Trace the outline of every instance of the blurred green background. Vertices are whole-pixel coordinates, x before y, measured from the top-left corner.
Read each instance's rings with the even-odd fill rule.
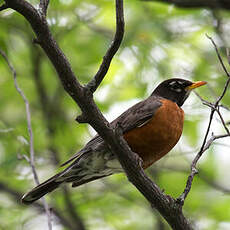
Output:
[[[125,5],[125,36],[121,47],[113,60],[107,75],[94,97],[99,107],[110,122],[128,107],[148,96],[151,92],[162,80],[173,77],[185,78],[193,81],[200,80],[208,81],[208,85],[197,90],[201,96],[210,101],[214,101],[223,88],[226,78],[217,58],[214,47],[205,34],[211,35],[219,47],[226,65],[225,47],[228,47],[230,28],[230,12],[222,9],[188,8],[178,8],[172,5],[151,1],[146,2],[131,0],[126,0]],[[73,120],[81,111],[64,91],[50,62],[40,48],[32,42],[34,35],[29,25],[23,17],[11,10],[5,10],[0,13],[0,49],[5,52],[17,71],[19,84],[30,102],[35,149],[35,161],[40,181],[44,180],[58,171],[58,166],[83,147],[84,145],[95,133],[88,125],[78,124]],[[53,230],[127,230],[152,229],[159,230],[170,229],[168,225],[143,197],[127,180],[123,174],[102,179],[74,189],[67,186],[55,191],[46,198],[52,210]],[[4,60],[0,56],[0,226],[0,230],[48,229],[45,215],[39,202],[28,207],[21,204],[19,199],[22,194],[34,186],[31,168],[21,155],[29,155],[29,139],[26,121],[25,106],[22,99],[15,89],[12,76]],[[71,63],[73,69],[82,84],[86,84],[96,72],[113,37],[115,26],[114,0],[56,0],[49,3],[48,20],[52,33]],[[195,179],[190,193],[184,207],[184,213],[197,229],[220,230],[230,229],[230,153],[229,137],[215,142],[199,162],[199,174]],[[206,129],[210,111],[193,93],[183,107],[186,115],[183,136],[175,148],[165,157],[148,169],[147,173],[166,193],[176,198],[183,192],[192,160],[200,148]],[[211,131],[218,135],[225,132],[218,117],[214,117]],[[228,91],[222,103],[230,108],[230,96]],[[226,123],[230,120],[229,110],[221,109]],[[39,1],[29,1],[35,5]]]

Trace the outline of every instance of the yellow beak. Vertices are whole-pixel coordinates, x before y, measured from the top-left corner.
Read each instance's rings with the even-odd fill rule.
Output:
[[[208,83],[205,81],[198,81],[196,82],[195,82],[191,85],[187,87],[186,86],[186,90],[192,90],[199,87],[204,85]]]

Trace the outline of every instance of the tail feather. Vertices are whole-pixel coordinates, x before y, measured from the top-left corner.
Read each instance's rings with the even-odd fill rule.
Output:
[[[103,164],[105,155],[97,153],[92,160],[92,154],[88,159],[88,155],[81,155],[81,158],[77,159],[65,169],[61,172],[55,175],[49,179],[34,188],[23,196],[21,200],[23,204],[30,204],[39,199],[43,196],[59,187],[63,183],[72,183],[72,187],[76,187],[94,180],[111,175],[114,173],[120,172],[120,167],[118,171],[116,168],[111,168],[108,166]],[[94,158],[97,162],[94,166]],[[96,170],[94,168],[96,164],[97,167]],[[98,164],[100,166],[98,169]],[[99,164],[101,161],[101,165]]]
[[[109,176],[110,175],[102,175],[100,176],[93,176],[90,178],[84,179],[84,178],[80,180],[77,180],[72,183],[72,187],[77,187],[81,185],[85,184],[98,179]]]
[[[21,198],[22,203],[26,204],[30,204],[39,199],[43,196],[59,187],[59,185],[63,182],[57,181],[59,182],[55,181],[56,179],[57,177],[58,179],[59,174],[57,174],[44,182],[40,184],[27,193],[23,195],[22,200]]]

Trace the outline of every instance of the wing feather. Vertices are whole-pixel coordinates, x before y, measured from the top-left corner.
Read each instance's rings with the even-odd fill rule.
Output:
[[[113,121],[111,122],[111,126],[115,128],[118,123],[121,127],[123,131],[123,133],[127,132],[137,127],[140,127],[146,124],[150,120],[157,110],[162,104],[159,98],[152,95],[146,99],[136,104],[127,110],[123,113],[117,118]],[[88,142],[84,148],[75,154],[68,160],[61,165],[62,166],[66,165],[75,160],[79,159],[82,155],[91,151],[93,152],[97,150],[105,148],[106,145],[103,139],[98,135],[95,136],[95,137]]]

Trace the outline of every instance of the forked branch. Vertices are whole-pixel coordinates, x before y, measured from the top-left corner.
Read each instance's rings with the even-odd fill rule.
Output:
[[[100,67],[98,71],[94,77],[87,85],[87,86],[93,94],[94,93],[104,78],[109,68],[111,62],[115,54],[118,50],[121,44],[124,34],[124,23],[123,4],[123,0],[116,0],[116,32],[114,38],[114,39],[111,44],[104,57]]]
[[[49,3],[49,0],[40,0],[39,8],[43,15],[46,16],[47,15],[47,11]]]
[[[197,163],[203,154],[211,145],[216,139],[218,139],[226,137],[230,137],[229,129],[228,129],[224,120],[219,110],[219,104],[222,99],[226,93],[230,83],[230,75],[224,63],[218,50],[217,46],[214,41],[211,37],[207,35],[207,38],[211,40],[211,41],[214,46],[217,56],[222,67],[227,76],[227,77],[224,88],[222,91],[221,95],[218,97],[214,103],[209,102],[205,100],[199,96],[203,104],[209,107],[210,107],[211,111],[210,113],[208,126],[205,135],[202,145],[199,151],[193,161],[191,165],[191,172],[187,180],[186,185],[186,186],[183,193],[177,198],[177,202],[183,205],[185,200],[189,193],[191,189],[192,184],[194,177],[198,172],[197,168],[196,167]],[[224,128],[226,132],[226,134],[220,135],[214,135],[213,133],[209,139],[208,138],[215,111],[219,116],[221,121]]]

